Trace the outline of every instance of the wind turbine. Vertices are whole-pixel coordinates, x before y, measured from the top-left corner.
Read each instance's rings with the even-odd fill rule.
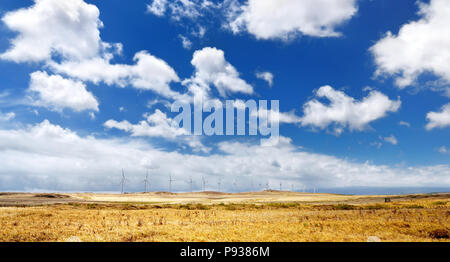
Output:
[[[189,183],[190,187],[190,192],[193,192],[193,180],[191,176],[188,178],[190,179],[185,182]]]
[[[202,181],[203,191],[205,191],[206,187],[206,185],[207,181],[205,179],[203,175],[202,177]]]
[[[122,173],[121,188],[121,194],[125,193],[124,192],[124,184],[126,180],[124,173],[123,167],[122,169]]]
[[[219,178],[218,183],[218,192],[221,192],[221,178]]]
[[[147,167],[146,177],[144,181],[145,185],[145,192],[144,190],[145,194],[148,190],[147,191],[148,177],[148,169]]]
[[[172,179],[172,177],[173,176],[169,175],[169,192],[172,192],[172,182],[175,181],[177,180]]]

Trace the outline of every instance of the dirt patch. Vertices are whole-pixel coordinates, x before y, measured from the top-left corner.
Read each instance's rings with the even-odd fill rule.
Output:
[[[54,198],[58,199],[65,198],[70,198],[70,196],[59,194],[35,194],[34,197],[45,198],[49,198],[54,199]]]
[[[58,204],[63,203],[67,203],[75,201],[78,202],[85,202],[81,199],[73,199],[70,195],[60,194],[56,194],[42,193],[38,194],[26,193],[14,193],[12,194],[8,193],[4,193],[0,195],[0,206],[5,207],[10,207],[14,206],[18,207],[29,206],[36,206]]]
[[[0,192],[0,196],[8,196],[17,194],[19,193],[12,193],[4,192]]]
[[[201,192],[201,194],[212,195],[226,195],[226,193],[214,191],[203,191],[205,192]]]
[[[159,195],[177,195],[174,193],[167,192],[161,191],[163,192],[155,192],[152,194]]]

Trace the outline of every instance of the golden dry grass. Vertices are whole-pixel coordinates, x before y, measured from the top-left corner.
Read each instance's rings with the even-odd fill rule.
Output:
[[[450,205],[448,199],[438,199],[428,198],[400,202],[376,204],[359,204],[355,205],[343,204],[318,205],[297,203],[275,203],[253,204],[232,203],[208,205],[200,204],[151,205],[118,203],[102,204],[65,204],[35,207],[0,207],[0,241],[64,241],[74,235],[85,241],[257,241],[366,241],[369,236],[377,236],[383,241],[448,241]]]
[[[289,202],[298,201],[305,202],[312,201],[316,202],[325,201],[338,201],[357,200],[368,196],[341,195],[333,194],[304,193],[284,191],[263,191],[261,192],[227,193],[215,192],[174,193],[160,192],[142,193],[120,194],[105,194],[89,193],[67,194],[73,198],[87,201],[102,202],[128,202],[143,203],[147,202],[160,203],[182,204],[189,203],[216,204],[223,203],[246,203]]]

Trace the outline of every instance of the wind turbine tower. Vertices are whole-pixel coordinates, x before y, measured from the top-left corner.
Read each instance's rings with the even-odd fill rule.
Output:
[[[170,175],[169,176],[169,192],[172,192],[172,182],[176,181],[175,180],[171,178],[173,177]]]
[[[147,188],[148,182],[148,170],[147,168],[146,176],[144,180],[145,188],[144,192],[146,192],[144,193],[148,192],[148,186]]]
[[[204,192],[206,188],[206,182],[207,182],[204,177],[203,175],[202,177],[202,188],[203,190],[202,191]]]
[[[126,179],[125,177],[123,167],[122,169],[122,173],[121,188],[121,194],[125,193],[124,192],[124,184]]]
[[[190,192],[193,192],[193,181],[191,176],[189,180],[190,188]]]

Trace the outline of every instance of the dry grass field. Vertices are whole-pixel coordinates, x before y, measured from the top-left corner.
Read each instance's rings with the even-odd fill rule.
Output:
[[[268,192],[229,194],[207,192],[183,194],[157,193],[115,195],[107,194],[0,194],[0,241],[64,241],[76,239],[83,241],[260,241],[340,241],[367,241],[369,236],[377,236],[383,241],[449,241],[450,194],[439,194],[396,196],[389,196],[391,202],[385,203],[385,196],[353,196],[283,192]]]

